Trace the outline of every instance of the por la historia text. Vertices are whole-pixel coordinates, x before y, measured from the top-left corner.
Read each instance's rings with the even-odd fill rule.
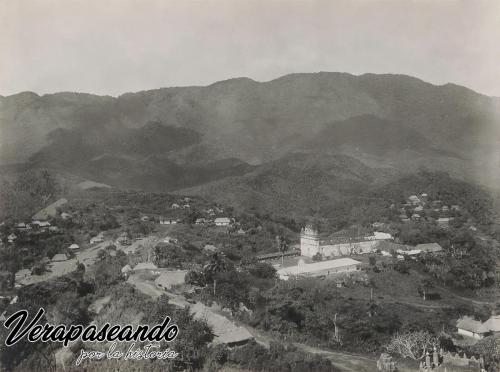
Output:
[[[84,360],[101,360],[106,359],[110,360],[114,359],[135,360],[143,360],[156,359],[160,360],[169,359],[173,359],[177,357],[178,353],[169,349],[163,351],[159,350],[160,346],[159,344],[149,344],[141,348],[135,348],[135,341],[128,348],[126,352],[121,351],[116,349],[116,342],[113,342],[107,352],[97,351],[87,351],[82,349],[75,363],[78,367]]]
[[[125,342],[158,342],[163,341],[170,342],[175,340],[179,332],[177,324],[170,324],[171,320],[170,316],[165,317],[162,323],[154,326],[146,325],[139,325],[135,327],[131,325],[110,325],[108,322],[99,328],[95,325],[89,325],[85,327],[82,325],[71,325],[67,326],[63,324],[57,325],[46,323],[42,325],[38,323],[45,313],[44,309],[40,308],[32,320],[28,320],[29,314],[27,310],[20,310],[11,315],[4,323],[4,327],[8,328],[10,331],[5,341],[5,345],[9,347],[14,345],[21,340],[25,338],[30,342],[62,342],[65,347],[71,342],[79,340],[83,342],[112,342],[116,341]]]

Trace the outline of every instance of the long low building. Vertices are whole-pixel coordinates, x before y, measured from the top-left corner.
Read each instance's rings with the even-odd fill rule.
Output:
[[[278,270],[277,273],[279,275],[280,279],[287,280],[291,277],[298,276],[313,277],[335,275],[335,274],[353,272],[359,270],[360,262],[347,257],[339,259],[323,261],[307,264],[301,264],[294,266],[286,267]]]

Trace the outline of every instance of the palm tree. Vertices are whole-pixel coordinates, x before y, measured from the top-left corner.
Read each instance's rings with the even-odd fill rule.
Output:
[[[227,270],[227,267],[224,255],[223,253],[215,252],[212,256],[211,261],[204,268],[204,275],[212,279],[214,285],[213,292],[214,298],[216,291],[216,285],[217,281],[216,276],[219,273]]]

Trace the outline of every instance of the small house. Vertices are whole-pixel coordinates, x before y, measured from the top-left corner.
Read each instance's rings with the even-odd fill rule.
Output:
[[[90,244],[98,244],[103,242],[104,240],[102,234],[100,234],[96,236],[91,238],[90,240]]]
[[[196,225],[202,225],[206,223],[206,219],[204,218],[197,218],[195,222]]]
[[[59,253],[59,254],[54,255],[51,261],[54,262],[60,262],[67,261],[68,259],[67,255],[63,253]]]
[[[11,233],[7,238],[9,243],[13,243],[17,238],[17,236],[13,233]]]
[[[451,218],[443,217],[436,219],[437,224],[441,226],[448,226],[450,221],[453,219]]]
[[[70,214],[66,212],[62,212],[60,215],[61,219],[66,220],[68,220],[72,218],[71,214]]]
[[[78,249],[80,248],[78,244],[74,243],[72,244],[68,247],[71,251],[79,250]]]
[[[178,243],[178,239],[168,236],[167,236],[163,238],[163,242],[166,243],[176,244]]]
[[[15,273],[15,281],[18,282],[26,278],[27,277],[31,276],[31,270],[29,269],[21,269]]]
[[[468,316],[464,316],[458,319],[456,324],[457,328],[457,333],[462,335],[476,339],[481,339],[490,335],[494,335],[500,333],[500,316],[492,316],[486,321],[484,323],[473,318]]]
[[[218,251],[217,247],[213,246],[215,245],[210,244],[206,244],[204,247],[204,250],[207,251],[212,252],[216,252]]]
[[[423,206],[418,206],[414,208],[414,211],[417,212],[422,212],[424,210]]]
[[[430,253],[435,254],[439,253],[443,251],[443,248],[437,243],[426,243],[424,244],[419,244],[414,247],[416,248],[414,249],[419,250],[425,253]]]
[[[142,262],[137,264],[136,264],[133,269],[134,271],[145,270],[157,270],[158,268],[154,263],[150,262]]]
[[[229,226],[231,224],[231,220],[229,218],[225,217],[218,217],[220,218],[216,218],[214,222],[216,226]]]
[[[179,209],[180,207],[180,205],[176,203],[174,203],[171,205],[171,209]]]
[[[128,275],[132,270],[131,266],[128,264],[123,267],[122,267],[121,271],[124,276]]]
[[[420,221],[421,217],[418,213],[414,213],[413,215],[412,213],[411,219],[414,221]]]

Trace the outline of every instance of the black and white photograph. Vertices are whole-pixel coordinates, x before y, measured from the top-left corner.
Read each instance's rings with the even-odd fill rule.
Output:
[[[500,372],[500,0],[0,0],[0,372]]]

